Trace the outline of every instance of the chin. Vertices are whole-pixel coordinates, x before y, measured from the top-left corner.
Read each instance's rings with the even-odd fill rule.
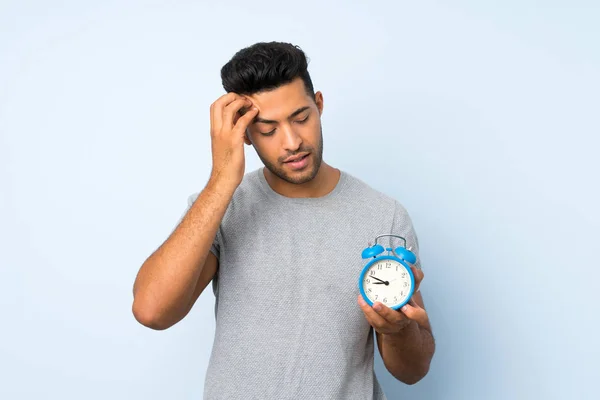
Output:
[[[284,164],[277,162],[271,162],[265,158],[260,153],[256,152],[267,169],[274,175],[280,179],[289,183],[296,184],[303,184],[312,181],[319,171],[322,163],[322,159],[321,152],[312,152],[310,156],[311,158],[309,165],[300,170],[294,170]]]
[[[320,167],[314,163],[302,170],[298,171],[289,170],[283,166],[275,170],[269,168],[273,173],[281,179],[290,183],[297,184],[303,184],[309,182],[315,178]]]
[[[285,180],[291,183],[298,184],[303,184],[309,182],[314,178],[316,174],[312,171],[302,171],[304,172],[294,173],[286,176]]]

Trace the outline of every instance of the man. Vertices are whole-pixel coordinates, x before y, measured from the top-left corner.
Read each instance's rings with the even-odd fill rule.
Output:
[[[365,263],[360,253],[377,235],[392,233],[406,238],[406,243],[418,257],[412,266],[417,288],[423,277],[418,256],[418,241],[408,213],[400,203],[345,172],[323,162],[323,139],[321,125],[323,93],[314,91],[304,53],[296,46],[276,42],[259,43],[239,51],[220,71],[225,94],[211,105],[212,172],[202,192],[192,195],[183,218],[169,237],[143,264],[135,281],[133,312],[139,323],[154,329],[166,329],[183,319],[211,281],[215,296],[216,333],[205,382],[204,399],[386,399],[373,371],[374,335],[386,368],[400,381],[413,385],[427,374],[434,351],[434,341],[420,291],[416,291],[408,305],[397,311],[377,302],[372,307],[363,301],[358,289],[358,278]],[[265,167],[245,173],[244,143],[253,146]]]

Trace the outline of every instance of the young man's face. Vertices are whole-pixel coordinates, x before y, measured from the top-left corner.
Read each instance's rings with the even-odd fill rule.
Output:
[[[246,140],[246,144],[253,144],[259,157],[267,168],[275,175],[281,179],[291,183],[298,184],[307,182],[313,179],[319,170],[322,160],[323,144],[320,118],[323,110],[322,93],[316,92],[314,101],[306,92],[303,81],[299,78],[274,90],[248,96],[258,109],[258,115],[248,128],[248,133],[251,140]]]

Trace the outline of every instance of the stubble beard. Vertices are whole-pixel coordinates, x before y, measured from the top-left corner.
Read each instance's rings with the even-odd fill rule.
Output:
[[[286,171],[277,164],[273,163],[266,159],[257,151],[257,154],[267,169],[273,174],[284,181],[294,184],[301,184],[306,183],[314,179],[318,172],[322,163],[323,149],[323,141],[322,126],[320,126],[320,136],[317,151],[311,151],[312,163],[307,170],[301,172],[294,176],[290,176]]]

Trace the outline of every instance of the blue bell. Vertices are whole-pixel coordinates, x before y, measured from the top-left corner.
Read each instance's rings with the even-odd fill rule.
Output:
[[[378,244],[377,244],[373,246],[365,248],[362,253],[362,258],[365,259],[373,257],[375,257],[383,252],[384,252],[384,247]]]
[[[407,249],[403,247],[396,247],[395,252],[400,259],[405,261],[413,265],[416,261],[416,256],[414,253]]]

